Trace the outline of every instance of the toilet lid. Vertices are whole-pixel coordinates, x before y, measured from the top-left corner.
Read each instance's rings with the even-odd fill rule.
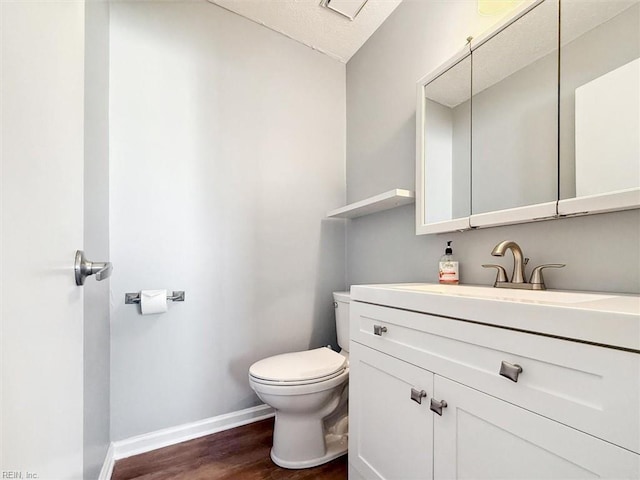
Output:
[[[256,362],[250,367],[249,372],[251,376],[260,379],[283,382],[297,382],[325,377],[345,369],[348,359],[326,347],[322,347],[313,350],[276,355]]]

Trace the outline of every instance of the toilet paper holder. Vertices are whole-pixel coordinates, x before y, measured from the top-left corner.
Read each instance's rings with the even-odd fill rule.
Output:
[[[125,304],[140,304],[140,291],[135,293],[125,293]],[[181,301],[185,300],[185,291],[174,291],[167,295],[167,300],[174,301],[174,302]]]

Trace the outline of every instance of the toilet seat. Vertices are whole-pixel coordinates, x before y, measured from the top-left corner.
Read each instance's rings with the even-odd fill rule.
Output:
[[[349,368],[347,367],[332,378],[321,381],[311,381],[304,383],[265,382],[249,375],[249,383],[252,389],[258,393],[290,397],[312,394],[323,391],[332,389],[347,382],[349,378]]]
[[[307,385],[316,383],[320,383],[334,378],[339,376],[344,373],[345,369],[342,369],[330,375],[323,377],[313,379],[297,381],[289,381],[267,380],[256,377],[250,375],[250,378],[256,383],[265,385],[282,386],[286,386]]]
[[[323,382],[343,374],[348,365],[347,359],[342,355],[333,351],[328,346],[312,350],[278,355],[261,360],[253,364],[249,370],[249,375],[254,382],[266,385],[285,386],[303,385]]]

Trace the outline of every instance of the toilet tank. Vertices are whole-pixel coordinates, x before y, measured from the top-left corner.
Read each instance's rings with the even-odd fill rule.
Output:
[[[349,348],[349,314],[350,292],[346,291],[347,292],[333,292],[334,304],[335,309],[336,329],[338,345],[345,351],[348,352]]]

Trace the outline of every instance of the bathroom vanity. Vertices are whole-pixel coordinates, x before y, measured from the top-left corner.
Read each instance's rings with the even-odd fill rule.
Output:
[[[556,478],[640,478],[640,296],[551,291],[520,291],[485,287],[418,284],[353,286],[350,320],[350,400],[349,479]]]

